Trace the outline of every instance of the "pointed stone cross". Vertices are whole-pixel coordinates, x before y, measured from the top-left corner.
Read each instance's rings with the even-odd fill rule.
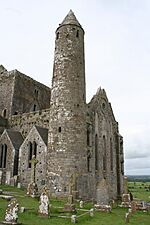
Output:
[[[35,157],[35,155],[33,155],[31,160],[29,161],[31,164],[31,182],[35,183],[35,173],[36,165],[38,162],[38,161]]]

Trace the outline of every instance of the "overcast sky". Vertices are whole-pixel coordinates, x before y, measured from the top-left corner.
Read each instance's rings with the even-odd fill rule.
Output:
[[[85,51],[86,69],[87,103],[92,97],[100,86],[106,90],[108,98],[112,105],[116,119],[119,123],[120,131],[124,138],[125,164],[125,174],[150,175],[150,99],[150,4],[150,0],[0,0],[0,63],[8,70],[16,69],[51,87],[51,83],[54,51],[55,30],[62,21],[71,8],[85,31]]]

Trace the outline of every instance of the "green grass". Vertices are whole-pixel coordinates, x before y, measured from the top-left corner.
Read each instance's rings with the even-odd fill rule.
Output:
[[[128,184],[129,191],[131,191],[131,194],[132,192],[134,198],[138,198],[139,200],[148,201],[146,202],[150,201],[149,195],[150,197],[150,191],[147,190],[149,190],[150,182],[129,182],[129,186]]]
[[[28,209],[23,213],[19,213],[19,222],[20,222],[24,225],[70,225],[72,224],[70,220],[71,219],[63,218],[58,218],[58,215],[66,215],[61,208],[56,208],[59,207],[63,207],[66,201],[64,198],[64,200],[50,199],[50,203],[52,206],[50,213],[50,218],[43,218],[39,217],[37,212],[39,204],[38,199],[34,199],[26,196],[25,191],[25,190],[12,187],[8,186],[0,186],[0,189],[3,189],[3,191],[7,191],[9,192],[16,197],[18,201],[20,206],[23,206]],[[96,212],[93,218],[88,214],[78,219],[78,224],[85,225],[124,225],[125,223],[124,217],[126,212],[129,210],[121,208],[120,208],[116,208],[112,210],[112,213],[108,213]],[[137,211],[130,219],[130,223],[128,224],[135,225],[150,225],[150,212],[146,213],[141,212]],[[149,195],[150,197],[150,192],[146,192],[145,188],[140,188],[140,184],[129,183],[129,188],[135,186],[132,190],[133,195],[136,195],[136,197],[143,197],[145,198],[141,200],[145,200],[150,201],[148,197]],[[0,199],[0,221],[3,221],[5,212],[8,202],[5,200]],[[85,209],[90,209],[92,207],[92,203],[89,203],[85,205]],[[78,215],[82,213],[83,212],[79,210]],[[77,202],[76,207],[80,206]]]

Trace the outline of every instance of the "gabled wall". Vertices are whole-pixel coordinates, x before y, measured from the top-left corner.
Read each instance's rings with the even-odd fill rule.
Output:
[[[47,151],[47,147],[40,135],[36,129],[36,127],[33,127],[28,134],[26,138],[20,148],[19,163],[19,173],[20,181],[22,186],[27,187],[28,184],[31,183],[31,166],[29,166],[30,143],[36,142],[37,145],[36,158],[38,161],[37,166],[36,164],[35,182],[37,183],[39,190],[46,184],[46,168],[47,164],[46,159]]]

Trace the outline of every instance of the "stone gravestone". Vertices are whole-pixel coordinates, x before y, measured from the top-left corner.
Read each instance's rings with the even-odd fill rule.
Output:
[[[131,204],[132,213],[135,213],[137,209],[137,203],[134,201],[132,201]]]
[[[121,206],[127,208],[129,208],[131,203],[130,198],[130,194],[123,194],[122,197],[122,201]]]
[[[35,157],[35,156],[34,154],[31,161],[30,159],[31,167],[31,183],[28,184],[27,191],[27,195],[28,195],[34,198],[34,197],[38,197],[38,189],[37,185],[35,181],[36,163],[37,165],[38,161]]]
[[[48,217],[49,213],[49,198],[47,193],[47,189],[45,188],[44,188],[41,194],[40,199],[40,203],[38,212],[40,216]]]
[[[125,223],[129,223],[129,215],[130,217],[129,213],[126,213],[125,216]]]
[[[1,223],[4,224],[10,224],[17,225],[18,223],[17,224],[18,217],[19,205],[16,199],[12,199],[9,203],[6,210],[5,215],[5,220]]]
[[[80,202],[80,208],[82,209],[84,207],[84,203],[82,199]]]
[[[0,171],[0,186],[2,183],[2,173],[4,172]]]
[[[74,190],[75,192],[75,185],[76,179],[75,181],[75,176],[72,174],[69,181],[69,189],[68,202],[65,204],[64,209],[65,212],[71,212],[75,211],[75,205],[73,204],[74,198],[73,200],[73,195],[72,194]]]
[[[11,172],[10,171],[6,171],[6,177],[5,184],[10,185]]]

